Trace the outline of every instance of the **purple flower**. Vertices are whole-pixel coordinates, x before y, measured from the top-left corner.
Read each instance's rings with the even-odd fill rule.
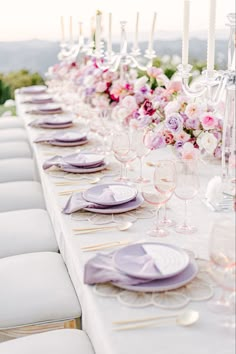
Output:
[[[140,116],[137,118],[138,124],[140,128],[143,128],[147,126],[151,123],[152,119],[149,115],[143,115],[145,116]]]
[[[140,90],[142,94],[143,92],[143,94],[147,93],[148,90],[147,86],[143,86]]]
[[[177,150],[182,148],[184,144],[184,141],[176,141],[175,145],[174,145]]]
[[[214,152],[214,156],[218,159],[221,159],[222,155],[222,150],[220,146],[216,147],[216,148]]]
[[[90,96],[91,95],[95,92],[95,88],[86,88],[85,93],[86,96]]]
[[[172,114],[166,118],[165,124],[168,130],[169,130],[174,133],[177,133],[181,131],[183,127],[183,120],[180,114],[176,113],[174,113]]]
[[[150,132],[146,134],[145,139],[145,144],[149,149],[153,150],[161,148],[166,146],[166,144],[165,137],[159,133]]]
[[[188,118],[185,122],[185,127],[188,129],[192,129],[196,130],[200,128],[200,123],[198,119],[192,118]]]

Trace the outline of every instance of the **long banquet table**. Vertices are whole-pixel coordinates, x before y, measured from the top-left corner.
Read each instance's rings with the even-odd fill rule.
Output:
[[[21,98],[17,94],[17,105],[18,113],[24,120],[41,181],[49,214],[51,218],[61,253],[64,259],[82,306],[82,321],[83,329],[88,333],[97,354],[233,354],[234,349],[233,336],[220,326],[221,316],[210,311],[206,301],[196,302],[190,302],[186,307],[199,311],[200,318],[197,323],[189,327],[182,327],[173,325],[124,331],[113,331],[112,321],[172,313],[181,310],[165,310],[152,306],[141,308],[129,307],[120,303],[115,297],[103,297],[95,293],[94,287],[83,284],[84,266],[88,259],[94,256],[96,252],[83,252],[82,247],[97,243],[127,239],[137,241],[144,238],[149,241],[157,240],[174,244],[193,251],[198,257],[207,259],[208,255],[208,239],[211,226],[219,214],[209,210],[202,202],[199,196],[203,194],[209,179],[219,172],[219,166],[201,164],[200,168],[201,184],[201,190],[198,197],[190,203],[191,220],[198,228],[198,232],[193,235],[180,235],[170,228],[170,235],[162,240],[147,237],[145,233],[150,226],[154,219],[138,219],[130,229],[126,231],[98,232],[85,235],[73,235],[72,228],[82,226],[92,226],[88,221],[76,221],[69,215],[62,214],[61,210],[69,196],[62,197],[58,195],[59,191],[74,189],[82,186],[87,188],[91,186],[84,179],[79,186],[55,186],[55,182],[62,181],[56,177],[45,172],[42,168],[43,162],[48,158],[50,153],[60,154],[60,147],[57,148],[33,143],[34,139],[43,131],[28,126],[29,121],[36,117],[25,113],[26,106],[20,103]],[[179,222],[183,219],[183,202],[173,197],[170,203],[169,215]],[[150,160],[166,157],[167,151],[156,151],[146,158]],[[150,176],[153,172],[153,168],[146,166],[144,173]],[[91,140],[95,138],[91,133]],[[68,153],[72,150],[67,148]],[[100,182],[108,181],[104,179]]]

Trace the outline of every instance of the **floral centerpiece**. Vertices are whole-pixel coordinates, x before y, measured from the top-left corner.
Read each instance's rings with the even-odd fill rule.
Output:
[[[200,153],[210,157],[221,158],[222,130],[222,115],[220,111],[200,101],[190,99],[183,94],[181,83],[177,81],[169,81],[163,73],[161,69],[153,68],[148,70],[149,77],[145,76],[137,80],[134,86],[134,95],[126,97],[116,108],[116,114],[119,119],[123,119],[124,123],[135,129],[143,129],[145,136],[145,144],[152,150],[161,148],[170,145],[178,155],[181,155],[186,158],[192,158]],[[139,92],[135,91],[135,86],[139,86]],[[138,84],[145,84],[142,88]]]

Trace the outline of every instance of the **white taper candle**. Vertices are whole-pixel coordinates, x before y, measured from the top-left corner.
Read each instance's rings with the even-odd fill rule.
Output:
[[[108,37],[107,48],[108,54],[111,54],[112,52],[112,15],[113,14],[109,13],[109,17],[108,32]]]
[[[183,22],[183,28],[182,47],[182,65],[184,66],[188,65],[189,53],[189,31],[190,13],[190,1],[188,0],[184,0]]]
[[[73,45],[73,21],[72,16],[70,16],[69,21],[69,34],[70,44]]]
[[[100,52],[101,42],[101,12],[99,11],[97,11],[96,18],[96,51],[97,53]]]
[[[64,17],[62,16],[60,17],[61,31],[61,43],[64,43],[65,41],[65,37],[64,22]]]
[[[155,11],[153,18],[152,26],[149,39],[148,50],[151,54],[153,50],[153,43],[154,37],[155,27],[157,14]]]
[[[136,21],[135,33],[134,44],[134,49],[137,49],[138,47],[138,40],[139,24],[139,12],[137,12]]]
[[[208,71],[212,71],[214,70],[215,52],[215,31],[216,11],[216,0],[210,0],[209,19],[208,38],[207,58],[207,69]]]

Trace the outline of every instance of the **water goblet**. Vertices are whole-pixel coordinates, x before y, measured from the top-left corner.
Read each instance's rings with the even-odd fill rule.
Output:
[[[112,150],[116,159],[120,162],[121,162],[121,170],[120,177],[116,180],[121,182],[128,181],[127,174],[127,165],[128,163],[133,161],[136,157],[136,152],[132,144],[132,141],[130,136],[130,132],[125,130],[126,131],[117,132],[113,135]]]
[[[193,233],[197,231],[196,227],[192,226],[193,225],[188,224],[187,215],[187,202],[192,199],[197,195],[199,188],[199,179],[197,171],[197,162],[194,160],[179,160],[175,162],[177,177],[177,181],[176,185],[175,194],[178,198],[184,200],[185,204],[184,213],[184,220],[182,224],[176,226],[176,232],[185,234],[189,234]]]
[[[212,277],[215,281],[222,289],[222,294],[219,299],[213,300],[209,303],[210,309],[215,312],[229,313],[229,315],[223,323],[224,326],[235,329],[235,303],[236,271],[235,242],[235,217],[232,212],[232,215],[222,217],[216,221],[211,230],[209,242],[210,270]]]
[[[139,161],[139,175],[135,180],[135,182],[140,183],[147,183],[150,181],[149,180],[143,177],[143,160],[145,156],[147,156],[150,151],[151,150],[147,148],[144,142],[144,135],[143,130],[139,129],[133,131],[132,136],[134,143],[136,151],[136,154]]]
[[[159,237],[164,237],[168,235],[167,231],[160,227],[159,222],[159,211],[162,205],[164,205],[171,197],[174,191],[176,183],[175,180],[175,167],[173,161],[162,160],[164,161],[159,161],[155,169],[153,180],[153,183],[143,184],[142,189],[142,194],[145,201],[152,205],[156,207],[156,219],[154,227],[152,230],[148,231],[148,236]]]

